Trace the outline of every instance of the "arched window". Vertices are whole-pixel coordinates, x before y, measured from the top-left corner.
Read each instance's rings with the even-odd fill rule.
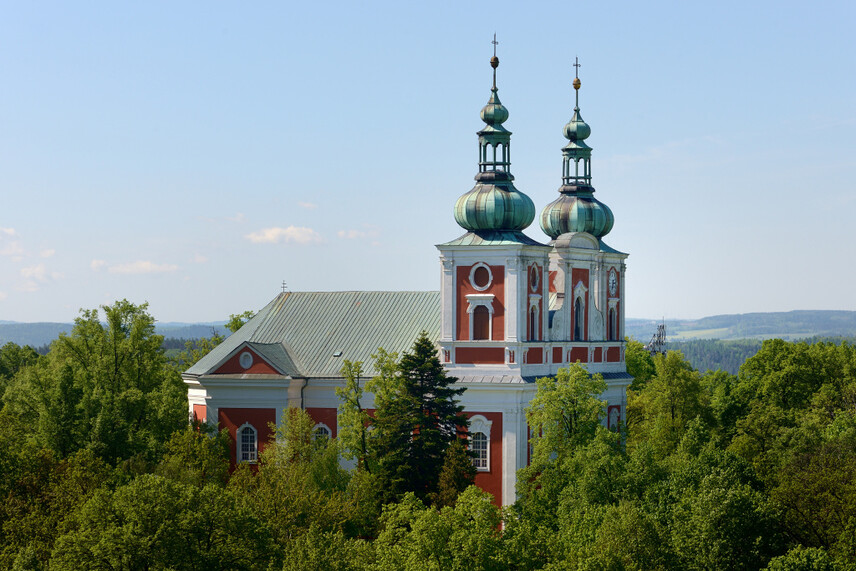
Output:
[[[618,340],[617,314],[616,310],[613,308],[609,310],[609,340],[613,341]]]
[[[537,309],[535,306],[531,306],[529,313],[529,340],[539,340],[538,315]]]
[[[584,332],[584,307],[581,297],[577,297],[574,304],[574,340],[582,340]]]
[[[472,313],[473,325],[473,340],[485,340],[490,339],[490,314],[488,308],[482,304],[474,308]]]
[[[483,432],[476,432],[471,434],[470,443],[470,448],[476,455],[472,460],[474,466],[478,470],[488,470],[489,466],[488,462],[489,458],[488,453],[488,438]]]
[[[320,423],[315,426],[313,433],[314,440],[329,440],[331,436],[331,431],[324,423]]]
[[[238,462],[253,462],[257,461],[258,455],[258,441],[257,432],[253,426],[245,423],[238,431],[238,452],[237,457]]]

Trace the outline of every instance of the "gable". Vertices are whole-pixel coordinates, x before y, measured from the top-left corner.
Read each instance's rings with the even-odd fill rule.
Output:
[[[257,352],[244,345],[240,350],[236,351],[232,356],[211,374],[273,374],[278,375],[283,373],[273,367]]]

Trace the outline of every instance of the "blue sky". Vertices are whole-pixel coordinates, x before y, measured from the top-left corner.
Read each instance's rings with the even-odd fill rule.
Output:
[[[581,58],[581,114],[591,126],[595,195],[612,208],[617,222],[605,242],[628,253],[627,317],[688,318],[722,313],[856,308],[851,286],[856,280],[856,191],[854,5],[850,2],[655,2],[411,3],[398,1],[357,3],[113,2],[8,2],[0,19],[0,321],[71,321],[80,310],[122,299],[148,303],[159,321],[209,321],[265,305],[284,281],[295,290],[422,290],[439,288],[438,244],[463,234],[451,215],[455,200],[475,183],[479,111],[489,97],[492,34],[499,36],[499,95],[509,110],[515,184],[541,208],[554,199],[560,183],[562,128],[573,112],[573,57]],[[546,242],[536,221],[526,233]]]

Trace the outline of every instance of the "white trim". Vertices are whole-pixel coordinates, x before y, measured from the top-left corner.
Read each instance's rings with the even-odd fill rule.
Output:
[[[313,428],[312,435],[313,433],[313,438],[317,439],[320,435],[317,432],[321,430],[326,431],[326,435],[327,439],[333,439],[333,432],[327,424],[323,423],[317,423]]]
[[[478,472],[490,472],[491,460],[490,452],[491,444],[491,428],[492,422],[482,415],[473,415],[469,420],[470,443],[475,434],[482,434],[486,440],[485,445],[484,466],[480,466],[474,457],[473,462]]]
[[[493,318],[494,313],[493,304],[495,297],[493,294],[468,294],[465,296],[468,303],[467,311],[468,315],[469,335],[468,339],[473,341],[473,314],[476,307],[483,306],[487,308],[489,314],[488,335],[487,341],[492,340]]]
[[[470,285],[477,291],[484,291],[488,289],[492,285],[493,281],[493,275],[491,270],[489,266],[483,262],[480,262],[473,265],[470,270],[469,279]],[[488,273],[488,279],[487,283],[483,286],[478,286],[476,283],[474,278],[476,270],[481,267],[485,268]]]
[[[236,432],[236,463],[256,463],[258,460],[258,454],[259,450],[258,443],[258,430],[251,424],[247,422],[239,427]],[[246,459],[243,458],[243,431],[248,428],[251,429],[253,433],[252,451],[250,451],[253,457]]]
[[[254,359],[253,358],[253,354],[249,351],[246,350],[239,354],[239,365],[245,370],[250,368],[253,364]]]

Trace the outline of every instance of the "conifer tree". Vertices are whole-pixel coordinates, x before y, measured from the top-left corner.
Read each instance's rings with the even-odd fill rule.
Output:
[[[451,386],[457,379],[446,375],[433,344],[424,331],[417,339],[411,352],[404,354],[399,363],[399,382],[395,384],[394,393],[378,404],[373,425],[378,434],[373,442],[373,453],[388,500],[396,500],[410,490],[422,499],[435,493],[446,450],[457,439],[468,435],[467,422],[457,398],[465,389],[456,389]]]

